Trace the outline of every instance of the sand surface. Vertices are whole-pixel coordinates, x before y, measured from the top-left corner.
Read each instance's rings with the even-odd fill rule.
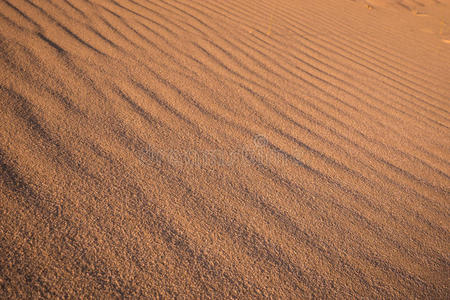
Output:
[[[449,299],[450,265],[450,1],[438,0],[79,0],[0,0],[0,298],[211,298],[215,299],[248,298],[299,299],[310,298]]]

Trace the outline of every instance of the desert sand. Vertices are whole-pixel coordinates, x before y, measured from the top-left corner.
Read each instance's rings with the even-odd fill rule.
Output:
[[[449,299],[450,278],[450,1],[438,0],[0,0],[0,298],[53,298],[310,299]]]

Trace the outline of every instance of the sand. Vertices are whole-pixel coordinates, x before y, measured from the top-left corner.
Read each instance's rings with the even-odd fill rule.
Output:
[[[302,0],[0,0],[0,298],[161,298],[212,299],[247,298],[300,299],[310,298],[449,299],[450,254],[450,1],[433,0]]]

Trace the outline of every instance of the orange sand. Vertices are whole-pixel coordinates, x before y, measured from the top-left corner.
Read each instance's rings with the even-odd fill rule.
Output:
[[[450,271],[450,1],[438,0],[271,0],[0,0],[0,298],[111,298],[251,298],[296,299],[309,298],[448,299]]]

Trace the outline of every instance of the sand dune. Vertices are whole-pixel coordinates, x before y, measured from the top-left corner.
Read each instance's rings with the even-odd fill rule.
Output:
[[[129,298],[362,298],[445,299],[449,297],[450,259],[450,2],[441,0],[363,1],[226,0],[0,0],[0,277],[0,298],[124,297]]]

